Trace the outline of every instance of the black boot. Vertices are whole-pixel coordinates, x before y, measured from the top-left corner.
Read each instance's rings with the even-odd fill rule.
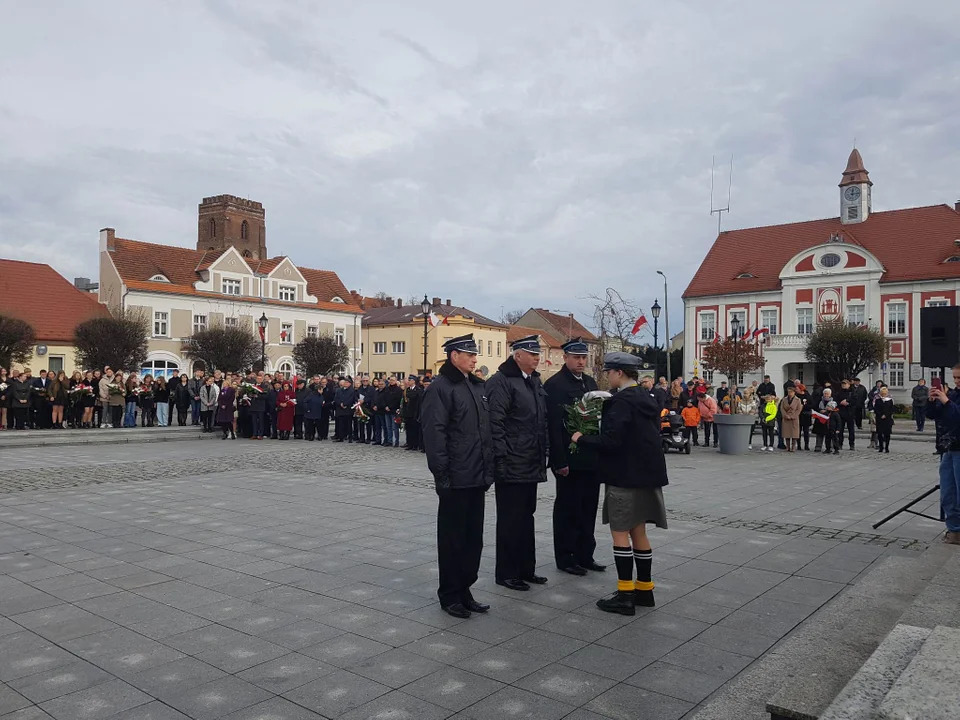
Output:
[[[634,590],[634,605],[640,607],[656,607],[654,596],[652,590]]]
[[[610,597],[601,599],[596,602],[596,606],[601,610],[605,612],[631,616],[635,615],[635,606],[634,595],[635,591],[618,591]]]

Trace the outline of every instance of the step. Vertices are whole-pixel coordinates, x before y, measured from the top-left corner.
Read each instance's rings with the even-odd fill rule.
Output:
[[[818,720],[875,720],[880,706],[898,679],[914,658],[932,632],[929,628],[898,624],[823,713]]]
[[[938,626],[931,632],[909,664],[896,681],[880,705],[877,717],[881,720],[955,720],[960,712],[960,684],[957,672],[957,660],[960,655],[960,629]]]
[[[788,718],[792,720],[816,720],[897,624],[900,617],[927,585],[952,554],[944,547],[936,546],[916,557],[892,556],[881,560],[858,581],[816,612],[766,654],[720,690],[694,715],[695,720],[762,720],[773,717]]]
[[[219,431],[212,433],[202,433],[200,428],[192,426],[174,427],[95,429],[31,430],[17,431],[5,430],[0,433],[0,449],[26,447],[47,447],[127,443],[147,443],[202,439],[210,439],[216,437]]]
[[[900,619],[901,623],[928,628],[933,628],[940,625],[952,627],[960,627],[960,568],[960,548],[953,547],[951,556]]]

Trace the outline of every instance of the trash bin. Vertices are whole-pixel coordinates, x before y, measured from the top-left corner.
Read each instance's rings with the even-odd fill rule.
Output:
[[[751,429],[757,418],[753,415],[737,414],[727,415],[718,413],[714,417],[714,428],[719,438],[719,452],[723,454],[736,455],[745,454],[748,450]]]

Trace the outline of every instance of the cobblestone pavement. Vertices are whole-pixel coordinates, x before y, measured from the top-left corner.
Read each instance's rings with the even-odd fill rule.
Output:
[[[117,720],[371,718],[563,718],[587,720],[684,717],[881,558],[923,548],[938,526],[913,517],[868,533],[861,528],[935,481],[935,458],[851,453],[835,457],[759,453],[734,459],[706,450],[669,457],[671,529],[651,531],[658,607],[628,618],[604,615],[593,604],[616,583],[611,571],[579,578],[558,574],[551,561],[551,482],[542,487],[537,518],[537,554],[548,585],[513,594],[492,583],[495,517],[492,492],[488,497],[484,559],[476,595],[493,606],[490,614],[457,622],[436,606],[435,496],[421,455],[400,450],[331,443],[182,441],[152,445],[0,450],[0,718],[8,720],[113,718]],[[598,560],[610,562],[609,539],[598,527]]]

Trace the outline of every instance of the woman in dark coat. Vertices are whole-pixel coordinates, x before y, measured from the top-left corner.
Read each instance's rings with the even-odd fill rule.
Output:
[[[283,381],[281,389],[276,396],[277,420],[277,428],[280,440],[289,440],[293,425],[296,401],[296,393],[291,389],[289,381]]]
[[[222,386],[218,399],[218,403],[216,417],[217,424],[221,427],[223,434],[222,439],[227,439],[229,433],[230,439],[236,439],[234,428],[235,409],[236,391],[229,378],[225,378],[222,382]]]
[[[886,385],[880,388],[879,392],[873,401],[873,409],[875,413],[875,419],[877,434],[878,448],[878,452],[885,453],[889,453],[889,446],[894,420],[894,402]]]
[[[189,377],[185,374],[180,376],[180,384],[170,390],[175,403],[177,411],[178,425],[185,426],[187,417],[190,411],[193,400],[193,394],[188,385]]]
[[[599,477],[606,485],[603,507],[603,522],[610,525],[618,582],[617,591],[612,597],[599,600],[596,605],[605,612],[634,616],[636,606],[655,607],[651,577],[652,551],[645,527],[648,522],[667,529],[667,521],[662,489],[668,482],[659,429],[660,407],[651,391],[638,385],[640,359],[627,353],[615,352],[604,356],[604,370],[611,388],[617,392],[603,403],[600,435],[586,435],[576,432],[571,437],[572,442],[595,449],[599,456]],[[634,563],[637,570],[637,581],[632,580]]]
[[[802,441],[802,449],[809,451],[810,431],[812,420],[812,402],[809,394],[804,384],[799,381],[795,383],[795,389],[796,397],[801,400],[802,406],[800,417],[800,439],[797,443],[797,448],[801,450],[801,439]]]

